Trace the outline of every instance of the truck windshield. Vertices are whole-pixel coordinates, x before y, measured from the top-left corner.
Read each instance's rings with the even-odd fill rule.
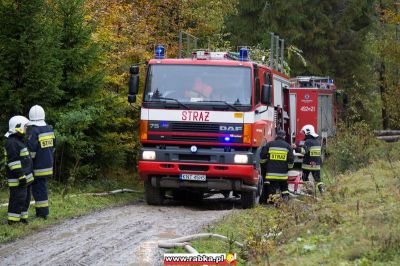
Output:
[[[195,106],[200,106],[203,108],[211,107],[217,105],[230,110],[239,110],[248,109],[251,105],[251,69],[247,67],[213,66],[183,65],[150,65],[148,71],[147,83],[144,94],[144,103],[151,103],[157,105],[164,103],[163,99],[167,98],[176,100],[180,105],[176,104],[179,108],[186,105]]]

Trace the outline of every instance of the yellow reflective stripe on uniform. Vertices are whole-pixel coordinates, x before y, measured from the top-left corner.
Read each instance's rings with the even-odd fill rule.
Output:
[[[302,146],[300,152],[301,154],[305,154],[306,152],[304,148]]]
[[[281,193],[283,194],[289,194],[289,191],[286,190]]]
[[[19,161],[15,161],[8,163],[8,168],[9,166],[10,170],[13,170],[22,168],[22,166],[21,161],[17,160]]]
[[[286,173],[267,173],[266,175],[266,179],[279,180],[287,180],[288,178],[288,174]]]
[[[322,183],[324,182],[318,182],[317,185],[317,187],[324,184]]]
[[[287,180],[288,178],[288,176],[277,176],[267,175],[266,178],[268,180]]]
[[[29,152],[27,148],[25,148],[20,151],[20,156],[28,156],[29,154]]]
[[[29,215],[28,216],[28,212],[21,212],[21,219],[28,219]]]
[[[49,206],[48,200],[43,200],[45,201],[37,201],[35,202],[35,206],[36,208],[47,207]]]
[[[321,156],[321,146],[311,146],[310,149],[310,156]]]
[[[41,176],[52,175],[53,173],[53,168],[46,168],[44,169],[35,169],[33,170],[34,174],[34,176]]]
[[[8,220],[13,221],[20,221],[20,216],[21,216],[20,214],[12,213],[8,213]]]
[[[25,174],[24,176],[22,176],[18,178],[19,180],[23,179],[27,179],[26,178]]]
[[[56,138],[55,137],[54,132],[46,132],[48,133],[43,133],[38,135],[38,140],[41,141],[52,139]]]
[[[22,165],[20,164],[16,165],[14,165],[10,167],[10,171],[11,170],[21,169],[22,167]]]
[[[34,179],[33,174],[32,173],[26,176],[28,184],[29,183],[34,181]]]
[[[7,182],[8,182],[8,186],[11,187],[15,187],[19,185],[19,180],[17,179],[8,179]]]
[[[309,170],[320,170],[320,165],[314,165],[302,164],[302,169]]]
[[[288,164],[288,168],[291,169],[294,167],[294,164]]]
[[[268,161],[265,159],[261,159],[260,162],[262,164],[266,163]]]
[[[33,160],[36,156],[36,152],[30,152],[30,154]]]

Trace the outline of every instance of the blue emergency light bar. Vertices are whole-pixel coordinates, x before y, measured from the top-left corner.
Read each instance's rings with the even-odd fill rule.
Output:
[[[242,61],[249,61],[248,54],[248,50],[245,48],[241,48],[239,51],[239,60]]]
[[[165,50],[164,46],[160,45],[158,45],[155,47],[155,51],[154,53],[155,59],[164,59],[165,57]]]

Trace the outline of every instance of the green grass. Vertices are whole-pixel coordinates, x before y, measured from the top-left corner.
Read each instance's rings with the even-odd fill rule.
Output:
[[[293,200],[287,205],[283,205],[279,208],[261,206],[251,210],[236,211],[214,226],[205,229],[209,232],[220,233],[245,244],[245,248],[241,249],[215,239],[210,240],[194,241],[193,246],[200,252],[208,253],[233,251],[239,254],[239,265],[274,265],[400,265],[400,174],[400,161],[390,163],[379,161],[354,173],[343,174],[335,177],[329,177],[329,173],[324,173],[325,181],[328,185],[327,192],[321,201],[317,201],[311,198],[303,198],[299,200]],[[173,252],[183,251],[177,249]]]
[[[21,224],[10,226],[6,224],[7,214],[7,206],[0,207],[0,243],[8,242],[27,235],[38,230],[43,229],[51,225],[59,223],[66,219],[76,217],[98,210],[123,205],[143,197],[143,193],[119,193],[114,195],[102,196],[94,196],[86,195],[83,193],[103,192],[123,188],[127,188],[142,191],[142,187],[130,177],[123,180],[112,180],[90,181],[85,181],[85,184],[75,185],[75,188],[51,182],[49,186],[49,194],[50,214],[47,220],[35,218],[35,213],[34,206],[30,207],[29,212],[30,216],[29,221],[29,225],[23,225]],[[0,190],[0,203],[8,203],[8,189],[4,188]]]

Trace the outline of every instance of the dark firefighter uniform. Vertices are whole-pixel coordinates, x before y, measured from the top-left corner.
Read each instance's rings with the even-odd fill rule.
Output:
[[[322,192],[324,191],[323,182],[322,184],[320,175],[321,161],[321,142],[318,137],[314,137],[310,135],[306,135],[305,142],[303,147],[296,148],[296,151],[304,154],[303,162],[302,165],[303,175],[302,177],[303,181],[309,181],[308,177],[311,172],[317,185],[318,189]]]
[[[32,160],[29,152],[24,140],[24,136],[18,133],[16,133],[9,136],[6,141],[5,146],[6,164],[8,183],[10,191],[10,195],[8,209],[8,221],[11,222],[20,222],[18,221],[26,222],[28,215],[28,210],[30,202],[30,191],[29,187],[34,179],[32,172]]]
[[[270,142],[265,145],[262,149],[260,155],[260,162],[262,169],[263,175],[265,172],[265,180],[268,181],[276,193],[276,189],[279,188],[281,192],[284,199],[289,199],[288,182],[288,170],[293,168],[294,160],[293,150],[291,146],[281,137],[277,137],[276,140]]]
[[[48,178],[53,175],[54,149],[55,141],[55,137],[53,129],[49,124],[44,126],[30,126],[27,133],[28,137],[28,147],[33,160],[33,172],[35,179],[32,185],[32,194],[35,200],[36,216],[46,218],[49,213],[48,190]]]

